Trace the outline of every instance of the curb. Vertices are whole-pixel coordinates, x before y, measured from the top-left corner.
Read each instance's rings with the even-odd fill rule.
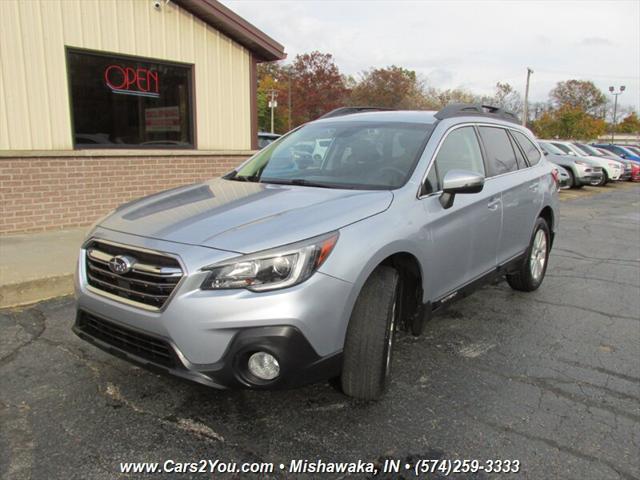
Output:
[[[74,286],[73,274],[67,274],[65,275],[55,276],[37,279],[11,284],[0,285],[0,308],[16,307],[41,301],[56,297],[73,294]]]

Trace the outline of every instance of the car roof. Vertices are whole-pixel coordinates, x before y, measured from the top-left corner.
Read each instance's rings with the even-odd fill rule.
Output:
[[[487,123],[514,128],[524,131],[527,130],[520,125],[507,120],[486,115],[477,115],[473,114],[452,116],[445,119],[440,119],[437,117],[438,111],[404,110],[381,110],[379,111],[366,111],[317,119],[311,123],[315,123],[372,122],[407,123],[433,125],[444,120],[452,120],[456,123]]]
[[[319,119],[313,122],[321,122],[352,122],[356,121],[371,122],[388,122],[433,124],[439,120],[435,117],[436,111],[397,110],[384,110],[382,111],[367,111]]]

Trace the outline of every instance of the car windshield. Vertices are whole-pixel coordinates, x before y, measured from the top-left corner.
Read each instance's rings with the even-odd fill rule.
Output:
[[[640,148],[636,147],[632,147],[628,146],[630,147],[626,147],[629,151],[637,156],[640,155]]]
[[[575,154],[575,152],[567,145],[558,143],[554,143],[553,145],[560,149],[563,153],[564,154]]]
[[[226,178],[231,180],[337,188],[370,189],[395,189],[404,185],[412,173],[426,141],[433,129],[432,124],[355,122],[324,122],[306,125],[271,144]]]
[[[588,146],[589,145],[579,144],[575,143],[574,146],[579,149],[583,152],[588,155],[597,156],[602,156],[602,154],[601,154],[594,149]]]
[[[542,149],[546,152],[550,154],[559,155],[565,155],[566,153],[562,150],[561,150],[553,144],[546,142],[540,142],[540,145]]]

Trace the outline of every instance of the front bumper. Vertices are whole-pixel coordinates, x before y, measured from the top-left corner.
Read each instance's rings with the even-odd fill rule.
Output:
[[[202,384],[216,388],[239,388],[270,389],[294,387],[338,376],[342,366],[342,351],[325,357],[319,356],[298,328],[287,326],[255,327],[238,330],[234,336],[221,359],[213,364],[195,366],[189,362],[170,339],[158,337],[134,330],[127,326],[103,319],[83,310],[78,310],[73,330],[80,338],[113,355],[157,373],[169,374]],[[256,351],[265,351],[278,358],[281,368],[280,374],[274,381],[264,381],[253,376],[246,367],[249,356]]]
[[[148,368],[159,370],[215,387],[284,387],[333,376],[339,373],[340,359],[352,304],[352,284],[318,271],[306,281],[290,288],[258,293],[245,290],[201,291],[200,286],[208,274],[202,267],[237,254],[201,247],[181,245],[122,234],[110,238],[108,231],[100,231],[96,238],[179,256],[185,274],[165,306],[157,311],[145,310],[101,293],[87,284],[85,250],[81,251],[76,274],[76,291],[78,318],[74,330],[80,337],[111,353]],[[150,338],[143,341],[158,342],[167,346],[172,362],[160,361],[122,343],[83,327],[82,318],[87,315],[108,323],[107,327],[124,329]],[[281,366],[281,375],[269,385],[251,381],[242,370],[241,358],[248,350],[274,352]]]
[[[595,185],[601,182],[603,177],[603,172],[588,172],[583,174],[578,178],[582,185]]]

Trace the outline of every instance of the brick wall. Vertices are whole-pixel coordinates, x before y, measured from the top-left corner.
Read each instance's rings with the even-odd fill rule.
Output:
[[[147,156],[45,157],[0,157],[0,234],[35,232],[88,225],[118,205],[130,200],[163,190],[218,176],[230,170],[248,157],[244,155]]]

